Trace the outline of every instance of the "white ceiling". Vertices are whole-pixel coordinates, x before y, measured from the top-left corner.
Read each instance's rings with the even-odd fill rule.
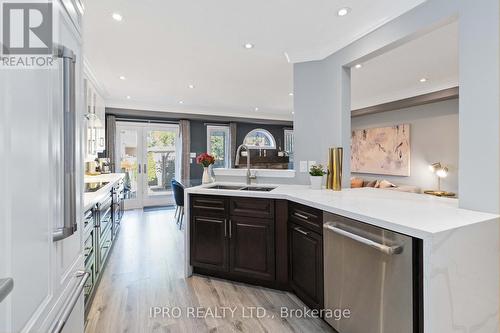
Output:
[[[458,23],[454,22],[431,32],[367,62],[359,69],[352,68],[351,73],[352,86],[351,91],[351,105],[353,109],[371,106],[457,86],[459,82],[458,60]],[[426,82],[420,82],[420,78],[427,78]]]
[[[284,54],[286,52],[292,62],[323,58],[393,18],[426,0],[322,0],[303,1],[283,0],[256,0],[252,1],[230,0],[140,0],[87,0],[84,27],[85,55],[96,77],[104,88],[107,106],[163,111],[283,119],[292,119],[293,98],[289,94],[293,88],[292,64],[288,63]],[[350,15],[339,17],[336,12],[343,7],[351,7]],[[122,14],[123,22],[117,22],[111,18],[113,11]],[[247,41],[256,45],[251,51],[242,47]],[[196,89],[189,89],[188,84],[194,84]],[[118,78],[122,75],[126,77],[125,82]]]

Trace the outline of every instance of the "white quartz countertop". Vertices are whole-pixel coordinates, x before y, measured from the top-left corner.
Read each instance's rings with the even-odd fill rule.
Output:
[[[442,198],[429,195],[370,188],[347,189],[337,192],[329,190],[314,190],[305,185],[278,185],[274,190],[267,192],[227,190],[210,189],[206,188],[216,184],[209,184],[186,189],[186,194],[202,194],[261,198],[284,199],[306,205],[384,228],[419,238],[428,238],[438,233],[500,218],[497,215],[458,208],[458,199]],[[261,183],[257,186],[266,186]]]
[[[125,177],[125,174],[121,173],[113,173],[109,174],[103,174],[95,176],[84,176],[84,183],[105,182],[109,182],[107,185],[95,192],[84,193],[84,212],[91,208],[97,203],[106,197],[110,193],[111,189],[117,182]]]

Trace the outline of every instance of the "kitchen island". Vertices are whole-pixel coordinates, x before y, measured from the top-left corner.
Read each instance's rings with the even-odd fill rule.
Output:
[[[303,210],[311,209],[334,214],[366,224],[410,236],[421,244],[421,256],[418,281],[419,301],[421,309],[419,315],[420,326],[419,331],[430,332],[443,332],[466,331],[491,332],[498,331],[499,265],[499,216],[491,214],[459,209],[457,200],[424,195],[369,188],[355,189],[346,189],[340,192],[324,190],[312,190],[308,186],[294,185],[278,185],[270,191],[260,191],[210,188],[217,184],[211,184],[187,189],[186,194],[186,207],[191,207],[191,198],[226,198],[226,202],[238,202],[238,198],[249,198],[257,202],[264,199],[274,200],[275,217],[274,224],[258,224],[270,226],[265,228],[276,235],[273,243],[266,243],[278,252],[281,234],[286,236],[289,232],[279,233],[284,225],[280,220],[292,219],[288,213],[277,214],[279,207],[284,203],[304,206]],[[193,214],[192,208],[187,210],[186,234],[186,273],[189,277],[193,270],[190,259],[190,251],[193,245],[190,238]],[[224,222],[233,215],[213,215],[217,219]],[[254,210],[256,214],[267,210],[266,205]],[[237,184],[222,184],[238,188]],[[203,269],[199,271],[195,266],[195,271],[207,274]],[[233,214],[233,209],[227,207],[229,214]],[[243,221],[251,222],[251,215]],[[281,258],[273,252],[274,259]],[[241,246],[230,243],[232,247]],[[216,209],[224,211],[222,206]],[[325,290],[331,286],[324,285]],[[235,213],[239,219],[241,214]],[[278,260],[274,268],[278,268]],[[315,216],[313,210],[310,216]]]

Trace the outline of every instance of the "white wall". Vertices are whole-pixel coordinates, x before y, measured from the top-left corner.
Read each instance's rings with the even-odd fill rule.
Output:
[[[500,86],[500,0],[482,0],[479,7],[475,1],[465,0],[429,0],[419,6],[383,26],[323,60],[294,64],[294,93],[294,124],[296,140],[296,169],[302,160],[325,160],[327,146],[343,146],[346,156],[350,156],[350,67],[357,63],[366,61],[459,18],[460,72],[460,92],[459,129],[460,136],[459,205],[463,208],[500,214],[500,106],[499,92]],[[350,169],[350,159],[344,157],[344,186],[349,187]],[[307,183],[307,174],[297,172],[296,182]]]
[[[352,129],[358,129],[390,126],[398,124],[410,124],[411,168],[411,175],[407,177],[353,173],[353,175],[365,179],[386,179],[396,184],[414,185],[424,190],[437,188],[437,177],[429,170],[428,165],[435,162],[441,162],[449,167],[449,176],[442,180],[442,189],[458,193],[458,179],[459,119],[458,111],[459,107],[458,99],[446,101],[381,113],[352,118]]]

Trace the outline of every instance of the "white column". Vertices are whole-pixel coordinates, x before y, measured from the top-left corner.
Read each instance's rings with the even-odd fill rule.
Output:
[[[460,61],[459,65],[460,83],[459,132],[460,139],[459,158],[459,204],[463,208],[500,214],[500,62],[500,0],[484,0],[478,1],[461,0],[459,21],[460,29],[459,43]]]

